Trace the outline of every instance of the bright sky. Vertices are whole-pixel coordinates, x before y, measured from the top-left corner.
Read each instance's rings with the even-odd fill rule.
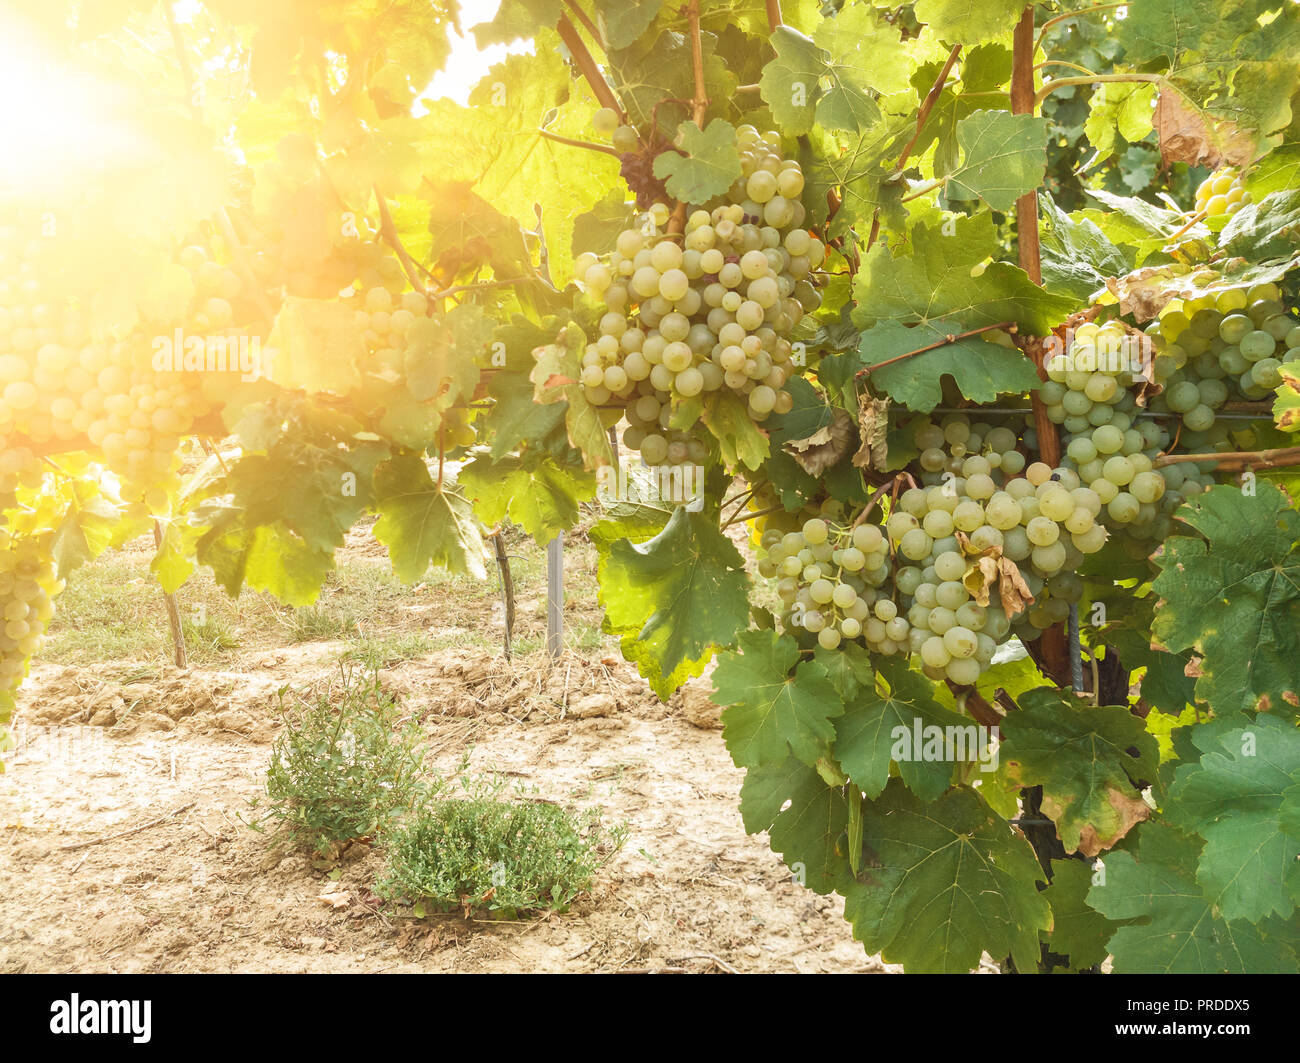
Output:
[[[449,98],[463,105],[467,103],[469,94],[474,84],[484,76],[492,65],[502,60],[508,54],[531,53],[535,50],[532,41],[516,41],[509,45],[497,44],[480,51],[469,27],[493,19],[499,7],[501,0],[460,0],[460,21],[466,32],[462,35],[448,30],[452,48],[446,67],[437,74],[422,95],[430,99]]]

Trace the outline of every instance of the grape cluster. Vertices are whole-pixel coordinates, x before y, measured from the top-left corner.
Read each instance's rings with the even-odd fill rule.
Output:
[[[108,466],[123,479],[123,498],[145,501],[155,512],[165,510],[168,489],[177,486],[174,456],[181,437],[211,406],[194,374],[153,367],[157,348],[149,331],[171,342],[171,324],[153,322],[118,340],[95,337],[81,303],[60,290],[56,270],[47,266],[45,242],[16,223],[0,225],[0,436],[20,438],[38,446],[87,443],[101,451]],[[230,300],[240,291],[239,279],[196,247],[181,252],[180,262],[191,274],[194,290],[182,332],[204,336],[229,333],[234,314]]]
[[[345,304],[358,303],[354,310],[355,320],[367,352],[365,360],[358,368],[384,391],[390,388],[403,389],[406,372],[406,352],[412,327],[418,319],[427,317],[429,301],[422,292],[393,290],[389,286],[376,286],[367,290],[350,292],[344,298]],[[441,411],[440,427],[444,446],[448,449],[472,445],[478,437],[469,422],[468,411],[457,406]]]
[[[53,612],[52,600],[62,588],[62,582],[57,579],[48,536],[13,539],[7,531],[0,530],[0,611],[3,615],[0,631],[0,691],[9,692],[16,690],[26,675],[31,657],[37,649]]]
[[[1224,440],[1228,429],[1216,420],[1215,411],[1230,401],[1252,401],[1267,398],[1280,382],[1280,364],[1300,354],[1300,321],[1283,305],[1279,288],[1271,283],[1224,290],[1193,299],[1171,301],[1148,330],[1160,351],[1155,361],[1155,379],[1164,389],[1150,404],[1153,411],[1175,413],[1182,421],[1181,445],[1192,451]]]
[[[1083,433],[1094,427],[1110,423],[1116,409],[1131,407],[1134,401],[1128,389],[1147,372],[1141,343],[1135,341],[1117,320],[1101,325],[1086,323],[1068,333],[1065,351],[1046,357],[1044,365],[1048,378],[1039,392],[1050,419],[1072,433]]]
[[[589,252],[578,256],[574,269],[583,289],[604,306],[596,339],[583,355],[582,384],[591,403],[623,411],[630,422],[623,441],[651,466],[701,459],[707,448],[690,429],[672,429],[673,412],[684,402],[724,390],[743,397],[753,421],[789,411],[793,399],[783,387],[796,368],[789,336],[804,314],[820,304],[810,275],[825,259],[825,245],[804,228],[803,177],[797,161],[782,158],[780,136],[743,125],[736,132],[743,173],[726,195],[689,213],[682,234],[669,233],[670,210],[664,203],[653,204],[638,224],[619,233],[614,251],[602,259]]]
[[[1207,218],[1234,214],[1251,201],[1250,195],[1242,184],[1240,175],[1232,168],[1224,168],[1214,172],[1199,185],[1195,194],[1195,208],[1198,213],[1204,212]]]
[[[863,523],[845,527],[814,516],[797,531],[766,530],[761,541],[760,574],[777,579],[776,591],[784,605],[783,627],[815,633],[821,646],[832,650],[844,640],[861,638],[872,653],[920,656],[922,669],[930,677],[971,685],[990,664],[997,646],[1014,633],[1030,638],[1064,619],[1083,589],[1075,568],[1107,541],[1107,530],[1097,522],[1103,503],[1069,468],[1027,463],[1014,432],[951,414],[939,424],[922,423],[915,433],[922,471],[920,484],[903,492],[881,526]],[[987,606],[976,601],[978,586],[990,580],[979,568],[979,558],[1012,560],[1033,599],[1031,606],[1008,617],[998,586],[990,586]]]

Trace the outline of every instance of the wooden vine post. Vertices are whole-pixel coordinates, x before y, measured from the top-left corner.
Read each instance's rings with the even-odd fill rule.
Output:
[[[1036,109],[1036,95],[1034,83],[1035,23],[1033,4],[1024,9],[1013,38],[1013,63],[1010,98],[1013,113],[1033,115]],[[1034,284],[1042,285],[1041,256],[1037,193],[1031,190],[1016,201],[1018,261]],[[1069,664],[1064,627],[1056,625],[1043,632],[1040,641],[1043,663],[1056,681],[1063,686],[1069,686]],[[1060,443],[1055,424],[1048,417],[1046,407],[1038,393],[1034,392],[1031,397],[1036,434],[1042,460],[1054,469],[1061,462]],[[1034,361],[1041,380],[1046,378],[1040,346]]]

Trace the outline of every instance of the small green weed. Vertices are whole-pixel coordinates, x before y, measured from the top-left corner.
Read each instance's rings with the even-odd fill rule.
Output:
[[[463,767],[458,786],[428,795],[388,837],[389,867],[375,887],[377,895],[416,902],[417,908],[485,910],[495,918],[509,919],[538,910],[564,911],[626,840],[626,826],[602,827],[598,811],[573,812],[549,802],[502,794],[506,784],[498,776],[469,777]]]
[[[287,724],[273,747],[267,778],[266,803],[260,818],[249,825],[261,830],[266,820],[276,821],[286,829],[293,845],[327,856],[338,843],[379,834],[420,794],[421,732],[414,722],[400,728],[397,705],[381,688],[374,673],[363,675],[344,669],[342,694],[337,703],[322,695],[313,703],[297,702],[290,710],[280,705]]]

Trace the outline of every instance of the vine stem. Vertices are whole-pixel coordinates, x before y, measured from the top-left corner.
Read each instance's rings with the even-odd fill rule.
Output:
[[[463,292],[475,290],[485,290],[522,283],[537,278],[526,276],[514,277],[474,282],[458,285],[437,291],[427,293],[429,300],[446,299]]]
[[[1034,106],[1037,107],[1058,88],[1082,85],[1109,83],[1150,83],[1161,84],[1167,80],[1163,75],[1133,73],[1129,74],[1111,74],[1061,78],[1047,82],[1034,98]]]
[[[1100,4],[1055,16],[1044,22],[1040,28],[1039,33],[1035,41],[1034,49],[1035,53],[1041,45],[1048,30],[1055,25],[1074,18],[1120,7],[1128,6],[1129,0],[1123,0],[1123,2]]]
[[[960,43],[953,46],[945,63],[928,93],[918,110],[915,132],[901,153],[895,169],[895,174],[901,173],[919,137],[928,118],[944,88],[963,47]]]
[[[561,14],[557,24],[557,31],[584,77],[601,104],[615,111],[625,123],[626,115],[609,83],[605,78],[578,31],[567,15]]]
[[[687,6],[687,13],[691,42],[694,95],[691,101],[693,121],[702,130],[709,102],[705,88],[699,0],[690,0]],[[687,217],[688,204],[680,201],[675,205],[665,231],[670,235],[683,234]]]
[[[413,288],[428,297],[426,277],[419,276],[422,269],[409,253],[402,243],[385,199],[379,188],[375,185],[374,194],[378,204],[380,219],[380,234],[397,255]]]
[[[1198,462],[1214,462],[1219,469],[1235,471],[1258,468],[1280,468],[1300,465],[1300,446],[1256,451],[1223,452],[1208,454],[1171,454],[1158,457],[1153,463],[1156,468],[1179,463]]]
[[[580,6],[573,0],[565,0],[566,6],[570,8],[581,22],[593,39],[603,50],[608,51],[608,46],[598,27]]]
[[[962,45],[958,44],[953,46],[948,58],[927,95],[918,110],[915,132],[904,148],[894,169],[894,176],[901,174],[913,148],[921,134],[923,127],[942,91],[961,51]],[[873,212],[872,223],[865,249],[870,250],[878,236],[880,228],[880,210],[877,206]],[[838,201],[831,212],[832,217],[839,205]]]
[[[1014,32],[1010,101],[1013,114],[1035,115],[1040,102],[1035,90],[1034,60],[1035,50],[1035,9],[1032,3],[1026,6]],[[1030,191],[1016,200],[1016,234],[1018,261],[1034,284],[1042,286],[1041,253],[1037,192]],[[1037,390],[1030,393],[1040,458],[1051,468],[1058,466],[1061,458],[1060,439]],[[1048,672],[1061,684],[1068,684],[1069,665],[1065,634],[1062,625],[1055,625],[1044,632],[1039,641]],[[1044,376],[1040,355],[1033,360],[1040,377]]]
[[[993,324],[982,326],[959,333],[946,335],[943,339],[897,356],[891,358],[858,371],[856,377],[864,377],[876,370],[923,353],[951,344],[960,340],[990,331],[1001,329],[1014,330],[1017,324],[1013,321],[1004,321]]]
[[[1169,236],[1169,244],[1173,244],[1176,240],[1188,231],[1196,224],[1208,216],[1208,209],[1203,209],[1194,213],[1190,219],[1177,231]]]
[[[774,32],[784,24],[781,9],[780,0],[766,0],[766,10],[770,31]]]
[[[611,147],[590,142],[570,138],[539,128],[537,132],[541,136],[547,139],[570,146],[591,150],[611,155],[617,158],[621,158],[620,154]]]
[[[702,129],[709,102],[706,91],[703,61],[699,0],[689,0],[687,14],[690,31],[693,75],[694,82],[693,115],[694,123]],[[778,2],[776,16],[779,24],[780,15]],[[770,17],[773,0],[769,0],[769,17]]]
[[[728,527],[735,523],[748,521],[780,511],[785,511],[785,507],[779,504],[742,515],[738,515],[734,516],[721,526],[720,530],[724,530]]]

